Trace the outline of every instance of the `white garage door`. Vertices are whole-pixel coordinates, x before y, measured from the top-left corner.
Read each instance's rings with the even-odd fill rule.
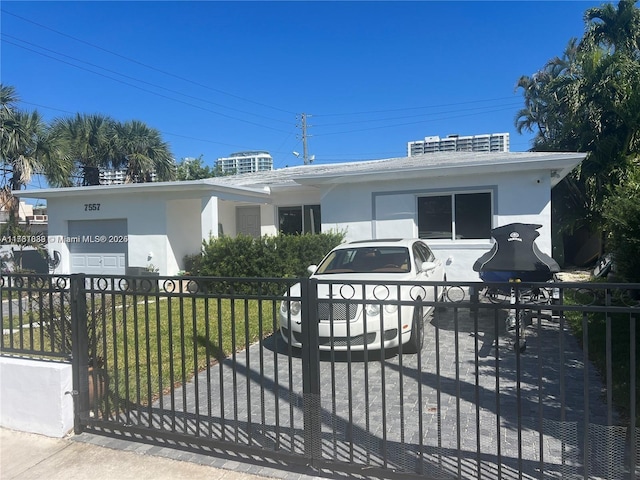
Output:
[[[128,246],[127,241],[127,219],[111,219],[109,220],[74,221],[69,221],[68,229],[70,260],[70,273],[82,273],[96,275],[110,274],[117,275],[125,275]]]

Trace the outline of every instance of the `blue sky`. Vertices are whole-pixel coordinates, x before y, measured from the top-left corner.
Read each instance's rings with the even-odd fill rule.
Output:
[[[38,109],[47,120],[82,113],[103,113],[122,121],[137,119],[162,132],[176,159],[202,155],[206,164],[213,165],[216,159],[241,150],[268,150],[277,168],[303,163],[290,152],[302,150],[299,114],[308,114],[308,147],[317,164],[405,156],[407,142],[434,135],[510,132],[512,152],[528,150],[532,136],[516,134],[513,117],[523,104],[522,93],[514,89],[520,75],[531,75],[553,57],[561,54],[570,38],[583,36],[583,11],[603,1],[347,2],[181,2],[147,1],[16,2],[4,0],[1,4],[1,82],[16,87],[24,110]]]

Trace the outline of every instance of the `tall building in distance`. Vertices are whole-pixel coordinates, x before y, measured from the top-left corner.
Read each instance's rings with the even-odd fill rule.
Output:
[[[428,136],[423,140],[408,142],[407,151],[409,157],[428,153],[443,152],[509,152],[509,133],[497,133],[495,134],[486,134],[469,136],[449,135],[443,139],[438,136]]]
[[[120,185],[125,184],[126,176],[127,172],[126,169],[106,169],[100,168],[98,171],[100,185]],[[157,175],[155,171],[150,173],[149,179],[152,183],[157,181]]]
[[[228,157],[217,159],[217,166],[221,173],[232,174],[241,174],[269,170],[273,170],[273,160],[270,154],[265,151],[246,151],[233,153]]]

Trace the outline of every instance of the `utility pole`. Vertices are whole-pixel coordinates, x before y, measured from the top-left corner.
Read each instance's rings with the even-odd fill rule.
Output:
[[[313,156],[309,157],[308,152],[307,139],[309,135],[307,133],[307,117],[312,115],[303,114],[302,112],[301,116],[301,120],[302,138],[301,136],[303,147],[303,159],[304,165],[308,165],[312,162],[314,158]]]

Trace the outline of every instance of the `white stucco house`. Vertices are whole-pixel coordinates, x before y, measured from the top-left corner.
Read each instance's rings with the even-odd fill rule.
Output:
[[[375,238],[423,237],[445,263],[449,280],[478,280],[477,273],[472,270],[473,262],[491,247],[490,228],[514,222],[542,224],[537,244],[543,252],[551,253],[551,189],[585,158],[585,154],[512,152],[486,153],[457,152],[327,165],[307,165],[262,172],[192,181],[100,186],[20,191],[15,193],[23,197],[43,199],[47,201],[49,252],[60,259],[54,273],[125,274],[128,267],[146,267],[152,264],[163,275],[174,275],[184,268],[184,255],[200,252],[202,241],[222,234],[234,236],[241,233],[257,236],[292,232],[345,231],[347,241]]]

